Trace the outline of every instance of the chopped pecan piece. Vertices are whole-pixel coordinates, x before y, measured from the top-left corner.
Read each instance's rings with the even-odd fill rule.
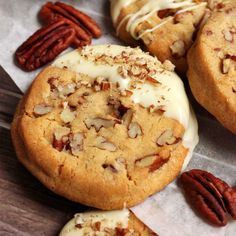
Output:
[[[128,68],[127,70],[126,66],[122,65],[123,66],[119,66],[117,69],[118,73],[124,78],[126,78],[128,75]]]
[[[38,104],[37,106],[36,104],[33,110],[34,114],[38,116],[40,116],[50,113],[52,111],[53,107],[49,105],[45,104]]]
[[[180,40],[178,40],[174,42],[170,47],[171,51],[173,56],[177,58],[184,56],[186,51],[185,48],[185,46],[184,41]]]
[[[222,73],[225,74],[226,74],[230,71],[232,63],[231,65],[231,59],[223,59],[222,62]]]
[[[234,39],[233,33],[229,30],[231,29],[223,29],[222,32],[223,35],[225,40],[232,43]]]
[[[58,77],[51,77],[48,79],[48,83],[50,86],[50,90],[52,91],[57,88],[58,84]]]
[[[172,62],[168,60],[165,60],[163,63],[163,65],[164,69],[170,71],[170,72],[174,72],[175,66],[176,65],[172,64]]]
[[[227,216],[226,211],[228,211],[231,216],[236,220],[236,191],[232,188],[226,183],[220,179],[208,172],[201,170],[194,169],[190,171],[186,172],[181,175],[180,180],[184,189],[186,196],[190,202],[195,208],[202,216],[213,224],[219,226],[223,226],[227,224]]]
[[[109,90],[111,87],[111,82],[107,81],[109,80],[103,77],[97,77],[94,82],[93,87],[94,85],[94,90],[97,91],[102,91],[100,90],[104,91]]]
[[[75,36],[75,30],[64,20],[54,21],[53,23],[42,28],[37,31],[30,37],[16,50],[15,55],[17,61],[22,68],[28,71],[31,71],[40,67],[51,61],[58,55],[63,51],[70,46]]]
[[[84,150],[83,149],[84,136],[83,133],[81,133],[77,132],[79,133],[70,134],[69,137],[69,144],[71,152],[74,155],[79,155],[80,151]]]
[[[96,222],[91,225],[91,227],[93,230],[94,231],[100,231],[101,226],[101,222],[99,221]]]
[[[128,127],[132,120],[133,116],[133,111],[130,109],[127,110],[127,111],[122,117],[123,124]]]
[[[137,136],[141,136],[143,132],[142,131],[141,127],[140,126],[137,122],[131,122],[128,127],[128,136],[133,139],[139,137]]]
[[[60,113],[60,117],[63,122],[66,123],[72,122],[75,118],[76,116],[76,112],[72,111],[71,110],[68,106]]]
[[[222,73],[225,74],[232,72],[230,71],[235,71],[236,65],[236,56],[234,55],[226,54],[224,58],[222,60]]]
[[[129,234],[130,232],[131,231],[127,228],[116,227],[115,230],[115,235],[118,236],[125,236]]]
[[[160,82],[153,78],[154,77],[148,76],[146,78],[147,81],[152,83],[155,84],[160,84]]]
[[[112,152],[115,152],[117,149],[117,147],[112,143],[108,141],[104,137],[100,136],[99,135],[96,139],[97,145],[96,143],[96,147],[100,149],[105,150]]]
[[[64,99],[68,96],[75,92],[76,84],[74,83],[69,83],[65,85],[58,84],[60,85],[56,85],[58,86],[54,89],[53,90],[52,92],[55,97],[58,97]]]
[[[177,143],[180,139],[181,138],[176,138],[174,135],[172,130],[168,129],[164,131],[158,138],[156,142],[158,146],[171,145]]]
[[[55,129],[53,137],[53,142],[52,144],[54,148],[61,152],[68,143],[69,139],[68,134],[69,136],[70,130],[70,129],[66,127],[59,127]]]
[[[98,132],[99,132],[102,127],[107,128],[116,126],[114,125],[119,123],[119,121],[117,120],[111,120],[97,117],[95,118],[88,118],[84,120],[84,122],[87,128],[90,129],[92,127],[94,127],[97,133]]]
[[[157,154],[151,154],[153,155],[148,155],[141,158],[135,161],[135,165],[138,167],[147,168],[149,168],[149,172],[153,172],[157,170],[163,166],[164,164],[168,162],[170,157],[164,158]]]
[[[75,227],[81,229],[83,228],[82,224],[75,224]]]

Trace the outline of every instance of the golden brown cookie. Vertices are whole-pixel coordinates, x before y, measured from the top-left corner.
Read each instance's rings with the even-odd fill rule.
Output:
[[[111,211],[94,211],[76,214],[73,219],[68,222],[63,228],[59,236],[100,236],[98,235],[105,236],[153,236],[157,235],[153,232],[145,225],[130,211],[126,209],[121,210]]]
[[[139,49],[134,49],[113,45],[102,45],[86,47],[63,56],[39,74],[19,105],[12,126],[12,137],[19,160],[45,185],[53,191],[69,199],[87,205],[102,209],[120,209],[126,206],[130,207],[142,201],[150,195],[162,189],[178,175],[180,171],[187,163],[198,140],[196,119],[190,109],[181,79],[170,69],[174,69],[170,62],[160,63],[156,58],[144,53]]]
[[[192,44],[195,33],[205,13],[207,5],[206,0],[182,0],[178,1],[170,0],[163,0],[159,1],[155,0],[112,0],[111,7],[111,14],[114,26],[115,26],[117,35],[128,44],[133,45],[137,45],[141,43],[150,53],[156,56],[163,62],[167,59],[176,65],[177,71],[182,73],[186,72],[187,67],[186,58],[186,53]]]
[[[189,69],[188,74],[189,83],[194,96],[200,104],[216,117],[223,125],[234,133],[236,133],[236,54],[236,49],[235,45],[236,39],[236,1],[226,1],[219,8],[215,10],[199,33],[196,41],[189,53],[188,58]]]

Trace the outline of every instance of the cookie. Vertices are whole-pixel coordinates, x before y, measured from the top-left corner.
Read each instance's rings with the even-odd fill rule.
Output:
[[[76,50],[57,59],[54,63],[39,74],[18,107],[12,126],[12,137],[19,160],[46,186],[53,191],[71,200],[90,206],[102,209],[121,209],[125,206],[129,207],[139,203],[152,194],[160,190],[173,180],[187,163],[198,140],[197,123],[194,115],[191,111],[182,81],[173,71],[173,65],[168,61],[162,64],[157,59],[137,49],[113,45],[87,46]]]
[[[205,13],[207,5],[206,1],[193,0],[187,1],[161,0],[162,1],[150,0],[130,0],[126,1],[120,0],[112,0],[111,7],[111,14],[114,26],[116,29],[116,34],[127,43],[131,45],[136,45],[141,43],[150,53],[156,56],[163,62],[167,59],[174,63],[178,72],[185,73],[187,68],[186,57],[186,53],[192,44],[195,33]]]
[[[226,1],[219,8],[215,10],[202,28],[195,43],[191,49],[188,56],[188,65],[189,63],[188,77],[191,89],[196,100],[207,110],[217,118],[223,125],[234,133],[236,133],[236,99],[235,101],[236,93],[236,49],[235,45],[236,37],[236,1]]]
[[[63,228],[59,235],[60,236],[87,236],[85,235],[91,236],[95,235],[108,236],[153,236],[157,235],[153,232],[145,225],[130,211],[126,209],[121,210],[111,211],[96,211],[81,213],[76,214],[73,219],[70,220]]]

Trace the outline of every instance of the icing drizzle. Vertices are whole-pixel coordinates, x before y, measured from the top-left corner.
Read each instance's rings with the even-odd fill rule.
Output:
[[[117,26],[117,34],[119,34],[120,27],[127,21],[126,26],[126,31],[130,33],[133,38],[137,40],[141,38],[148,33],[153,31],[162,26],[168,22],[174,18],[172,17],[168,17],[164,20],[163,20],[158,24],[151,28],[144,30],[141,34],[137,35],[136,30],[139,25],[144,21],[148,20],[148,18],[157,12],[161,10],[170,9],[178,9],[175,15],[183,12],[192,10],[199,7],[207,4],[206,2],[196,3],[192,0],[148,0],[137,12],[129,14],[121,20]],[[112,0],[111,13],[114,24],[116,24],[121,11],[125,7],[129,5],[135,1],[131,0],[126,1],[122,0]]]

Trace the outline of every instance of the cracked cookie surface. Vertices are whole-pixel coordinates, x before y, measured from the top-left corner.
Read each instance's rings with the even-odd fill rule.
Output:
[[[102,209],[120,209],[126,206],[130,207],[142,201],[147,197],[163,188],[178,175],[197,142],[197,125],[191,112],[182,82],[171,69],[170,63],[162,64],[156,59],[144,53],[139,49],[134,49],[111,45],[88,47],[68,54],[59,59],[52,65],[42,71],[37,77],[19,105],[12,126],[12,137],[19,160],[45,185],[53,191],[69,199],[87,205]]]

